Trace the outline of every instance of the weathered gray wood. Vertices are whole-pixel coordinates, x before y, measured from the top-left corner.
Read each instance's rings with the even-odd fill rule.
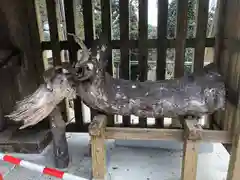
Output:
[[[203,115],[212,113],[219,109],[224,109],[225,105],[225,87],[221,76],[216,70],[214,64],[211,64],[207,66],[200,72],[171,80],[163,80],[154,82],[150,81],[141,82],[118,79],[114,78],[104,71],[104,63],[102,59],[93,58],[89,60],[88,54],[83,61],[78,63],[79,67],[74,70],[66,66],[70,74],[66,75],[59,73],[56,77],[63,79],[68,78],[69,83],[61,84],[57,81],[53,81],[52,85],[57,89],[54,90],[55,96],[51,95],[51,92],[45,92],[50,94],[47,102],[55,102],[57,97],[58,99],[71,94],[71,91],[67,92],[58,91],[65,88],[76,89],[77,93],[88,106],[101,112],[108,114],[130,115],[132,114],[141,117],[176,117],[184,115],[193,115],[199,117]],[[21,108],[19,108],[9,116],[14,120],[21,120],[21,118],[30,114],[26,113],[22,117],[18,114],[19,110],[21,115]],[[31,121],[40,121],[40,117],[33,117]],[[81,73],[71,73],[77,70],[78,68],[82,68]],[[41,99],[36,97],[32,96],[36,103]],[[22,101],[22,105],[29,103],[27,99]],[[80,43],[83,49],[86,49],[82,43]],[[74,77],[75,81],[71,78]],[[83,77],[88,77],[87,79]]]
[[[173,80],[165,80],[153,82],[136,82],[113,78],[107,74],[96,74],[91,81],[84,82],[84,85],[79,84],[77,87],[77,94],[82,97],[86,104],[90,106],[106,113],[112,114],[129,115],[133,114],[140,117],[159,117],[163,116],[170,117],[176,117],[180,115],[191,115],[200,116],[207,113],[211,113],[218,109],[224,108],[225,96],[225,91],[224,84],[219,74],[211,68],[214,64],[210,64],[199,74],[193,74],[189,76],[175,79]],[[93,64],[94,67],[97,64]]]
[[[59,107],[57,107],[51,112],[50,117],[51,130],[53,139],[53,151],[55,166],[57,168],[67,168],[69,164],[69,159],[68,146],[65,134],[66,126],[66,125],[62,117]]]

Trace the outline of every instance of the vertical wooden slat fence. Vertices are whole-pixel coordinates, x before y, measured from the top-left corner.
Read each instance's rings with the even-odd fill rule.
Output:
[[[66,27],[67,33],[73,33],[75,34],[74,14],[73,9],[73,1],[65,0],[64,0],[64,4],[66,23]],[[77,126],[78,127],[83,127],[84,123],[83,124],[82,106],[81,100],[78,96],[74,101],[74,108],[75,122],[76,126],[72,126],[73,128]],[[69,59],[71,63],[74,62],[76,62],[78,57],[77,56],[78,49],[76,48],[75,41],[73,37],[74,36],[67,36],[69,47],[68,51],[69,53]]]
[[[120,42],[122,46],[120,48],[120,60],[121,58],[120,64],[119,77],[125,79],[129,79],[129,64],[130,66],[129,57],[129,50],[127,46],[129,39],[129,1],[127,0],[125,1],[119,1],[120,15]],[[128,116],[123,116],[123,126],[126,127],[130,125],[130,117]]]
[[[218,12],[218,20],[216,36],[216,40],[214,56],[214,61],[215,61],[217,65],[219,70],[223,76],[225,80],[227,80],[225,74],[225,73],[222,68],[224,61],[220,61],[222,55],[224,58],[226,53],[221,53],[221,52],[224,47],[224,38],[223,40],[224,34],[224,28],[226,20],[226,3],[227,5],[226,0],[222,0],[217,4]],[[218,124],[219,126],[219,128],[221,128],[225,130],[227,129],[225,125],[224,125],[226,121],[221,121],[221,117],[224,116],[224,111],[219,111],[214,114],[214,124]],[[227,106],[229,102],[226,102],[226,106]],[[224,65],[226,67],[227,64]],[[228,109],[224,110],[227,111],[227,110]]]
[[[177,16],[177,21],[176,40],[176,55],[174,73],[174,77],[180,77],[184,75],[184,67],[185,49],[186,40],[187,30],[187,20],[188,4],[188,0],[180,0],[182,1],[178,1]]]
[[[108,63],[106,68],[107,72],[111,75],[113,75],[113,65],[112,52],[111,43],[110,45],[111,39],[111,4],[109,0],[101,0],[101,11],[102,11],[101,15],[102,29],[103,43],[107,45],[107,59]],[[113,115],[109,115],[108,118],[108,126],[114,126],[114,117]]]
[[[54,66],[61,65],[61,58],[60,53],[61,49],[60,46],[58,30],[56,12],[56,5],[54,0],[47,0],[46,2],[47,6],[47,10],[49,25],[50,36],[51,42],[52,51],[53,59],[53,64]],[[66,105],[65,101],[62,101],[59,106],[60,106],[63,116],[64,121],[67,121],[67,116]]]
[[[197,22],[196,37],[196,41],[194,55],[193,71],[195,72],[199,72],[204,66],[205,48],[207,31],[208,15],[209,4],[209,0],[200,0],[202,1],[198,1],[197,14]],[[205,127],[209,127],[210,122],[208,121],[205,122]],[[212,116],[211,116],[212,118],[214,117]]]
[[[239,179],[240,173],[239,169],[240,165],[240,160],[239,156],[240,152],[240,119],[239,121],[240,113],[239,99],[240,83],[240,45],[239,47],[240,41],[240,10],[239,12],[240,6],[240,1],[238,0],[226,1],[227,11],[227,22],[225,26],[224,38],[227,38],[228,42],[225,50],[228,56],[219,60],[228,62],[228,68],[222,67],[220,69],[227,71],[228,82],[230,87],[236,92],[238,93],[238,98],[237,96],[238,101],[234,104],[228,103],[228,115],[223,118],[227,118],[228,124],[228,128],[231,132],[233,136],[233,140],[232,145],[230,161],[229,165],[228,172],[227,180],[235,180]],[[235,23],[231,24],[231,19],[235,19]],[[223,121],[227,119],[221,119]]]
[[[138,70],[139,76],[139,80],[141,81],[145,81],[147,80],[148,68],[148,50],[145,45],[147,41],[148,35],[148,1],[144,0],[139,0],[139,49],[138,66],[139,72]],[[139,118],[139,123],[140,127],[145,128],[147,127],[147,118]]]
[[[95,44],[94,43],[95,35],[94,31],[93,8],[92,0],[83,0],[82,3],[83,15],[84,27],[85,43],[88,48],[90,48],[93,46],[95,47],[91,49],[93,54],[96,54]],[[91,110],[91,119],[93,118],[96,113],[96,111],[94,109],[90,108]]]
[[[56,5],[54,0],[47,0],[46,2],[47,6],[47,10],[49,26],[51,47],[53,56],[53,64],[54,66],[61,65],[60,50],[61,52],[60,43],[58,39],[59,35],[58,34],[57,22],[56,15]]]
[[[176,78],[180,77],[184,75],[184,71],[185,53],[186,42],[187,30],[187,22],[188,4],[188,0],[181,0],[183,1],[178,1],[177,10],[177,19],[176,38],[175,58],[174,73],[174,77]],[[181,127],[181,126],[178,119],[172,119],[172,122],[171,127]]]
[[[195,72],[200,70],[203,68],[204,64],[205,45],[206,39],[206,35],[208,19],[209,0],[199,0],[198,3],[197,27],[196,36],[196,41],[194,57],[194,70]]]
[[[168,0],[161,0],[159,1],[158,2],[158,41],[157,54],[156,73],[156,79],[159,80],[163,80],[165,79],[166,69],[166,62],[167,44],[167,30],[168,12]],[[164,118],[159,118],[155,120],[156,126],[157,127],[163,128],[164,126]]]

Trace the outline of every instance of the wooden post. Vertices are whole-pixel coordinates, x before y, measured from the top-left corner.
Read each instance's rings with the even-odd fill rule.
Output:
[[[197,171],[197,161],[198,155],[199,143],[198,141],[202,139],[202,128],[197,124],[197,120],[191,119],[186,119],[184,123],[185,132],[184,133],[184,148],[182,164],[182,175],[181,179],[184,180],[194,180],[196,179]]]
[[[234,136],[232,144],[232,151],[229,163],[227,178],[227,180],[238,180],[240,176],[240,170],[239,172],[240,162],[240,138],[239,134],[238,134]]]
[[[69,159],[68,146],[65,134],[66,127],[65,122],[62,117],[62,115],[59,106],[57,106],[50,115],[51,124],[51,128],[53,139],[53,150],[55,165],[56,168],[67,168],[69,164]]]
[[[240,27],[240,0],[233,0],[229,1],[225,0],[224,2],[225,8],[225,22],[222,22],[224,28],[224,32],[221,35],[221,39],[228,40],[224,48],[220,47],[217,53],[221,52],[218,59],[221,72],[223,72],[225,79],[227,87],[238,93],[238,97],[234,96],[231,98],[231,95],[236,93],[232,93],[231,94],[229,90],[228,100],[226,104],[226,109],[224,115],[221,119],[222,129],[226,129],[231,131],[232,136],[233,140],[230,155],[231,153],[228,170],[227,180],[236,180],[240,179],[240,129],[239,131],[240,123],[240,103],[239,99],[240,83],[240,54],[239,49]],[[236,102],[232,101],[231,103],[231,99],[236,99]],[[232,21],[233,19],[235,19],[233,24]]]
[[[92,169],[93,179],[96,180],[103,180],[105,179],[106,171],[107,171],[106,164],[106,158],[105,139],[105,130],[107,122],[107,116],[103,115],[97,115],[97,117],[96,115],[91,123],[90,122],[89,129],[89,134],[91,137],[91,142],[92,162]]]

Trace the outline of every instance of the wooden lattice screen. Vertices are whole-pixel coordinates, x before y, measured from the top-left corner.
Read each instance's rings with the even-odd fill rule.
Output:
[[[148,74],[148,55],[149,49],[156,49],[157,56],[156,65],[156,80],[165,79],[166,69],[166,54],[168,49],[175,49],[175,57],[174,76],[177,77],[184,75],[185,51],[186,48],[194,48],[194,56],[193,71],[199,71],[204,65],[205,49],[208,47],[214,47],[215,43],[214,36],[207,38],[207,33],[206,35],[209,13],[209,0],[197,0],[196,11],[196,20],[197,24],[194,25],[195,31],[195,36],[187,39],[188,15],[188,7],[190,0],[178,0],[177,7],[177,21],[175,38],[167,38],[168,11],[169,5],[168,0],[158,0],[157,9],[158,7],[157,20],[158,25],[156,39],[148,39],[148,0],[138,0],[138,12],[139,16],[138,27],[138,39],[129,39],[129,4],[132,0],[119,0],[119,9],[120,39],[117,40],[112,38],[111,29],[112,24],[111,5],[112,0],[99,0],[100,4],[102,33],[103,33],[108,44],[110,45],[108,49],[109,53],[107,71],[113,75],[113,63],[112,50],[119,49],[120,53],[119,77],[126,79],[130,78],[129,73],[130,66],[129,49],[138,49],[138,64],[139,80],[143,81],[147,80]],[[42,41],[42,51],[48,50],[52,50],[53,62],[54,65],[61,64],[61,59],[60,52],[66,49],[69,53],[69,58],[72,62],[77,60],[79,48],[71,36],[66,38],[68,39],[59,41],[58,22],[56,12],[56,3],[63,2],[64,12],[66,27],[66,32],[75,34],[76,28],[75,29],[74,0],[46,0],[47,15],[50,32],[50,41]],[[84,39],[87,46],[91,48],[92,42],[96,41],[94,29],[93,4],[91,0],[81,0],[84,29]],[[84,122],[83,117],[81,99],[74,100],[75,118],[75,122],[68,126],[68,131],[87,131],[87,123]],[[127,127],[131,126],[144,127],[148,126],[146,119],[140,118],[138,124],[133,125],[130,120],[130,117],[123,117],[123,121],[121,125]],[[158,121],[158,123],[151,126],[160,128],[164,126],[163,119]],[[109,118],[109,126],[116,126],[113,116]],[[62,107],[66,107],[65,103]]]

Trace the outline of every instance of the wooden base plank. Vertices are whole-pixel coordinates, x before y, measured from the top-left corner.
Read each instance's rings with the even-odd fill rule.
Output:
[[[182,129],[165,129],[145,128],[124,128],[112,127],[108,127],[106,128],[105,137],[107,139],[111,139],[132,140],[172,140],[181,141],[181,143],[184,139],[184,130]],[[202,140],[200,141],[205,142],[226,143],[231,144],[232,140],[230,132],[226,131],[216,130],[204,130],[204,128],[201,132]]]

